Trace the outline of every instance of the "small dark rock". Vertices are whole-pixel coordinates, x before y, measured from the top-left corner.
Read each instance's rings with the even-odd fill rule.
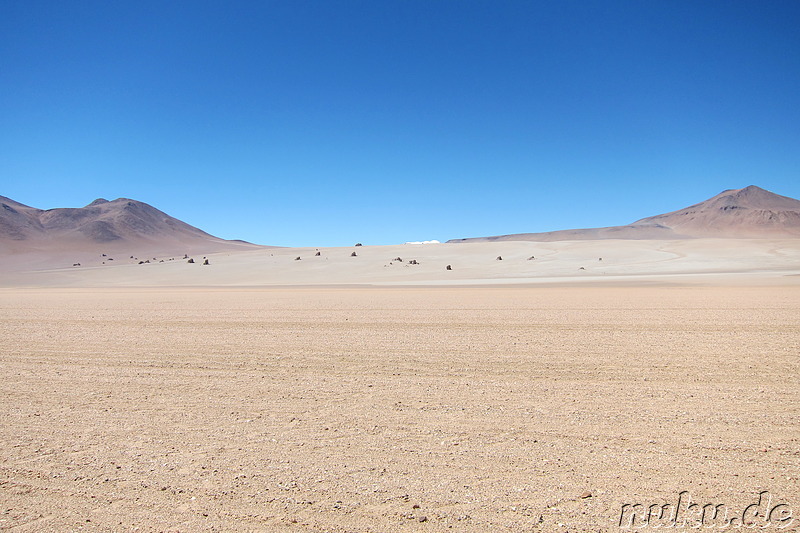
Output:
[[[191,259],[188,259],[187,263],[194,263],[194,259],[193,258],[189,258]]]
[[[355,251],[351,253],[351,257],[357,257],[357,253]]]
[[[453,270],[452,269],[451,265],[447,265],[446,268],[446,270],[451,271],[449,270]]]
[[[419,522],[426,522],[428,520],[427,516],[423,516],[425,515],[421,516],[418,519]]]
[[[496,260],[499,261],[503,260],[502,256],[497,256]]]

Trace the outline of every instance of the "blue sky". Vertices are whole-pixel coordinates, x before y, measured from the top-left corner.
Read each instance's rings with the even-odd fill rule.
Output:
[[[40,208],[86,205],[96,198],[138,198],[215,235],[273,245],[322,246],[392,243],[621,224],[695,203],[726,189],[755,184],[786,196],[800,197],[800,1],[682,1],[370,1],[22,1],[0,0],[0,194]]]

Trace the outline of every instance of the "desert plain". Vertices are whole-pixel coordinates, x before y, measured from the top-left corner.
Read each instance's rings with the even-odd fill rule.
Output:
[[[0,385],[0,528],[18,531],[318,531],[343,532],[444,531],[619,531],[624,505],[670,505],[683,494],[699,505],[722,504],[734,522],[762,496],[761,508],[778,506],[767,529],[794,531],[800,526],[800,247],[795,240],[698,239],[686,241],[511,242],[316,249],[265,249],[207,255],[209,265],[166,256],[148,264],[85,258],[81,267],[64,266],[53,258],[5,264],[0,291]]]

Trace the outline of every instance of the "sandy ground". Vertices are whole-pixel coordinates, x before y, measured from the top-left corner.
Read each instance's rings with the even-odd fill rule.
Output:
[[[187,286],[204,287],[215,286],[426,285],[547,284],[692,283],[729,285],[733,283],[759,284],[800,282],[800,239],[691,239],[674,241],[610,240],[537,243],[529,242],[505,242],[351,247],[341,248],[282,248],[191,256],[194,264],[188,264],[182,254],[147,257],[122,252],[103,256],[102,248],[71,253],[0,254],[0,286],[106,287]],[[209,259],[210,265],[202,266],[204,257]]]
[[[734,517],[766,491],[800,520],[800,357],[800,285],[774,253],[766,286],[447,288],[102,288],[98,289],[0,288],[0,527],[23,531],[375,531],[617,531],[623,504],[673,503],[684,490],[698,503],[726,504]],[[138,282],[94,266],[95,277],[74,273],[14,279],[72,285]],[[222,255],[208,265],[143,265],[182,272],[240,272],[248,284],[246,259],[226,266]],[[312,268],[310,252],[296,265],[290,256],[248,254],[266,270]],[[531,253],[520,247],[499,265],[489,248],[477,249],[492,268],[506,268]],[[393,255],[365,247],[354,261]],[[702,252],[693,251],[693,270],[703,271]],[[589,264],[587,255],[575,258],[575,267]],[[613,256],[602,264],[613,272]],[[136,272],[131,265],[114,272]]]

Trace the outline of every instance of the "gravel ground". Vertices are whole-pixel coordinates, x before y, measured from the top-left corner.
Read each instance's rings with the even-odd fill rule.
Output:
[[[326,531],[330,532],[463,531],[618,531],[622,505],[675,503],[682,491],[698,504],[724,504],[735,518],[767,490],[779,514],[791,509],[796,519],[784,532],[800,526],[800,286],[783,287],[660,287],[353,289],[0,289],[0,527],[23,531]]]

